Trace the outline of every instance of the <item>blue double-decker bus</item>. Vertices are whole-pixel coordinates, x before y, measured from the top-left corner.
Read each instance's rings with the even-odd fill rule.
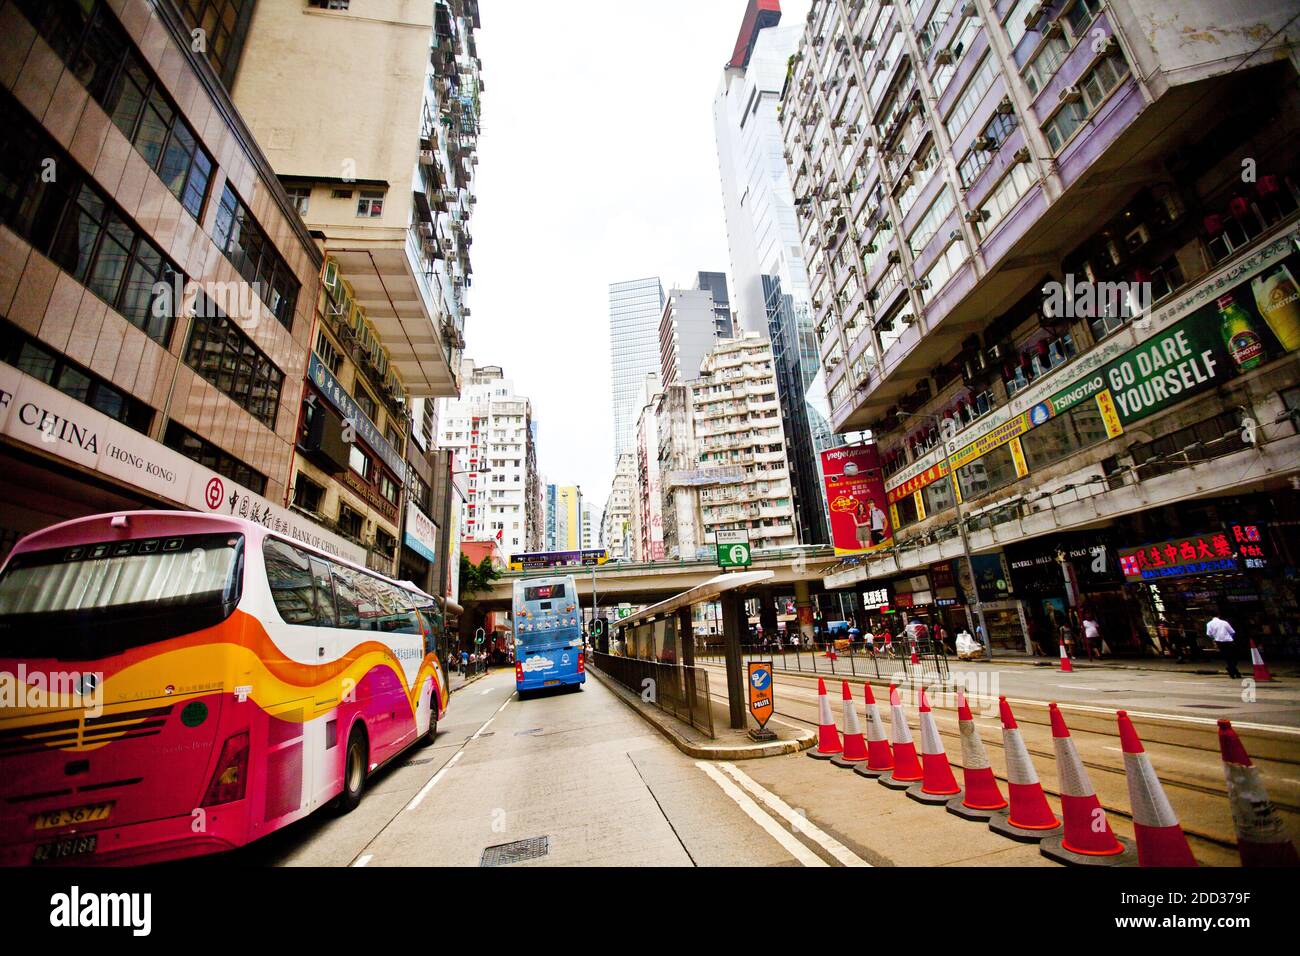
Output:
[[[512,615],[515,629],[516,651],[515,673],[517,690],[521,693],[541,688],[586,683],[582,614],[573,575],[555,575],[521,580],[514,582]]]

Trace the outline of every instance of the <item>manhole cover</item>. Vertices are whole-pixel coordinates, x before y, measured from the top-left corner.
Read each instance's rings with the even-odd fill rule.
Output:
[[[524,730],[516,731],[514,735],[516,736],[527,735],[535,735],[541,733],[543,728],[539,727],[529,728]]]
[[[427,764],[433,761],[436,758],[430,757],[425,758],[411,759],[406,762],[406,766],[415,766]]]
[[[541,858],[549,853],[549,836],[542,836],[489,847],[484,849],[480,862],[480,867],[491,867],[508,865],[529,860]]]

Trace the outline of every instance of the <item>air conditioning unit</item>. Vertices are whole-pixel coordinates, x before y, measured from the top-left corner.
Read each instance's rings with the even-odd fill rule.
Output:
[[[897,250],[891,250],[887,256],[887,261],[892,264],[897,264],[901,263],[901,253]]]
[[[971,0],[963,6],[961,13],[963,18],[970,18],[976,16],[978,12],[976,4]]]
[[[1116,37],[1112,35],[1104,38],[1098,48],[1098,52],[1104,55],[1113,53],[1119,50],[1119,45]]]
[[[877,41],[870,38],[864,38],[863,47],[866,51],[874,51],[877,47]]]
[[[950,232],[948,237],[949,241],[955,241],[961,238],[961,233],[959,229],[955,229]]]
[[[1043,33],[1045,38],[1049,38],[1059,36],[1063,34],[1063,25],[1059,17],[1050,21]]]
[[[435,164],[436,160],[434,151],[431,149],[421,149],[419,152],[419,161],[422,165],[431,166]]]
[[[1073,103],[1082,100],[1082,93],[1079,87],[1075,85],[1064,87],[1060,92],[1059,97],[1060,102],[1065,103]]]
[[[946,48],[938,51],[935,56],[935,60],[936,64],[951,64],[954,58],[951,50]]]
[[[971,149],[979,151],[989,151],[995,149],[998,144],[993,138],[986,136],[979,136],[971,143]]]
[[[1050,0],[1045,0],[1041,2],[1024,17],[1024,24],[1027,29],[1033,29],[1034,25],[1047,13],[1050,7]]]
[[[994,364],[998,363],[1002,359],[1003,348],[1000,344],[996,344],[989,347],[985,350],[985,354],[989,363]]]
[[[434,227],[432,222],[419,222],[419,232],[422,237],[428,238],[432,238],[434,234]]]
[[[924,278],[913,281],[910,287],[915,291],[923,291],[929,289],[931,285],[929,279]]]
[[[455,251],[456,245],[455,240],[451,238],[444,238],[442,241],[442,247],[444,251],[451,252]]]
[[[1003,97],[998,103],[995,108],[996,113],[1004,115],[1010,115],[1014,109],[1012,102],[1009,97]]]
[[[1030,153],[1028,147],[1021,147],[1015,151],[1012,157],[1013,161],[1020,163],[1027,163],[1030,158]]]
[[[987,210],[971,210],[966,212],[963,216],[964,221],[971,223],[981,223],[989,218],[989,214]]]

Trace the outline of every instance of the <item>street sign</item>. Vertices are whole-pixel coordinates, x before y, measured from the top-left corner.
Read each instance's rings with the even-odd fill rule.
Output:
[[[632,610],[630,605],[623,604],[618,606],[617,611],[617,618],[620,619],[626,618],[630,616]]]
[[[716,531],[717,561],[720,568],[749,567],[752,563],[752,556],[747,531]]]
[[[748,704],[750,712],[758,723],[760,730],[764,729],[774,710],[772,661],[752,661],[747,664],[748,680]]]

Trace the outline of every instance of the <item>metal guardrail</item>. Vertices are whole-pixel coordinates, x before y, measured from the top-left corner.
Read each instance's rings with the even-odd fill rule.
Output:
[[[917,646],[917,664],[911,664],[911,647],[900,640],[888,645],[877,644],[872,651],[863,641],[832,652],[832,646],[826,644],[803,647],[788,645],[741,645],[742,660],[772,660],[774,668],[828,676],[877,678],[883,680],[901,679],[906,682],[948,681],[949,677],[948,657],[934,642],[922,641]],[[725,662],[725,653],[722,645],[696,645],[696,661]]]
[[[711,738],[715,738],[708,674],[703,668],[644,660],[595,652],[591,656],[592,663],[612,679],[662,710],[689,723]]]

